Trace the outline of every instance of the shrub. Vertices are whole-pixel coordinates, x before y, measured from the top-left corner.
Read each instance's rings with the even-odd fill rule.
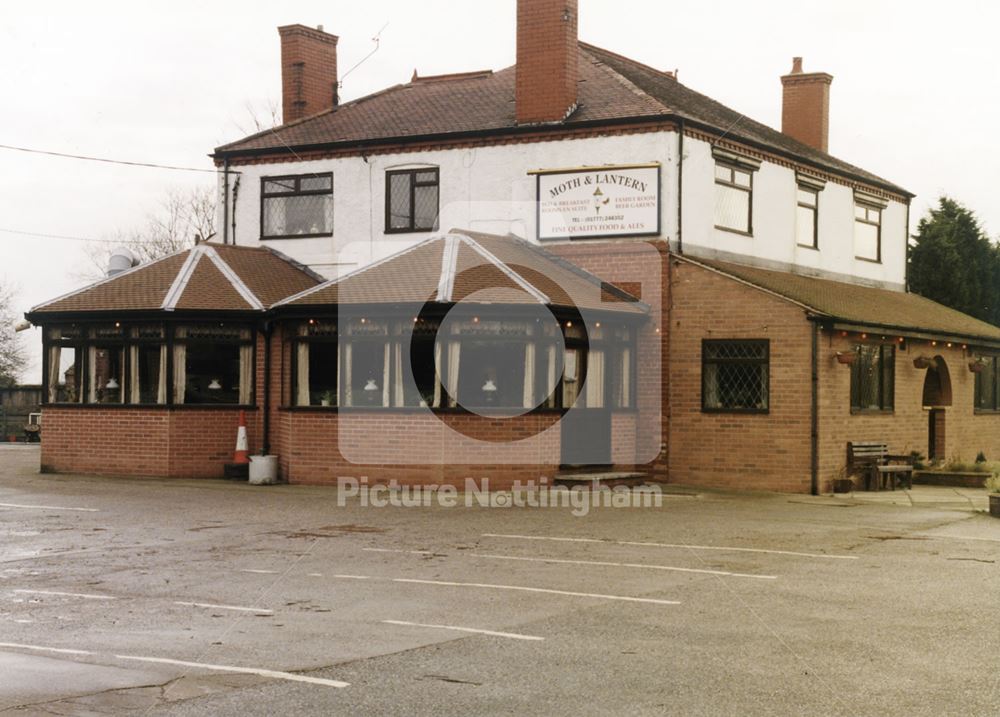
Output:
[[[990,492],[1000,494],[1000,474],[994,472],[986,479],[985,484],[986,489]]]
[[[986,463],[987,459],[983,451],[979,451],[975,459],[975,463],[979,464]]]

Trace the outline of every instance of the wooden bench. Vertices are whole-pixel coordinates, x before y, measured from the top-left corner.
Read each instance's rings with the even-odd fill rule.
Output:
[[[911,456],[894,455],[890,453],[886,443],[863,441],[855,441],[847,443],[847,462],[848,476],[860,472],[864,477],[866,490],[880,490],[886,487],[896,490],[898,481],[905,481],[907,488],[912,489],[913,461]]]

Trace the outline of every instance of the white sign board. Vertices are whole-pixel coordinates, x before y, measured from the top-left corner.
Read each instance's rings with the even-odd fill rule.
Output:
[[[630,166],[543,171],[537,173],[538,207],[538,236],[539,240],[656,235],[660,233],[659,221],[660,165],[655,165]]]

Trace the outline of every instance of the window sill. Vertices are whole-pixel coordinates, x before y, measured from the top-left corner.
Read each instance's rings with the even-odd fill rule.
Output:
[[[491,417],[511,417],[525,415],[538,415],[565,414],[570,409],[554,408],[540,408],[525,412],[519,409],[485,408],[478,408],[474,411],[462,408],[447,407],[443,408],[415,407],[388,407],[376,406],[372,407],[298,406],[283,405],[277,409],[282,412],[297,413],[324,413],[329,414],[348,413],[431,413],[435,415],[461,415]],[[639,412],[635,407],[622,408],[596,409],[615,413],[630,414]],[[768,411],[752,411],[756,413],[765,413]]]
[[[806,245],[797,243],[796,246],[798,248],[804,249],[808,249],[819,252],[819,247],[814,245]]]
[[[727,227],[716,225],[713,227],[717,230],[750,238],[754,237],[752,231],[745,231]]]
[[[706,414],[741,415],[766,415],[770,412],[769,408],[760,409],[748,408],[744,409],[732,408],[718,408],[702,407],[701,412]]]
[[[438,229],[434,227],[430,227],[426,228],[407,228],[395,229],[385,228],[384,233],[388,235],[393,234],[404,234],[427,233],[438,231]]]
[[[290,239],[301,239],[316,238],[333,237],[333,232],[326,232],[324,233],[294,234],[290,235],[261,236],[259,241],[285,240]]]
[[[869,409],[857,408],[851,407],[851,415],[894,415],[894,409]]]
[[[974,415],[996,416],[1000,416],[1000,409],[981,409],[978,408],[974,409]]]
[[[865,257],[855,256],[855,260],[869,263],[878,264],[882,264],[881,259],[874,259]]]

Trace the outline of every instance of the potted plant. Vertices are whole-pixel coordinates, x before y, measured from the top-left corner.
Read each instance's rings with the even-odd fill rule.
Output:
[[[329,390],[322,393],[320,398],[321,406],[327,407],[332,406],[334,401],[336,397],[334,391]]]
[[[994,472],[990,477],[986,479],[985,486],[989,493],[989,514],[995,517],[1000,517],[1000,474]]]

